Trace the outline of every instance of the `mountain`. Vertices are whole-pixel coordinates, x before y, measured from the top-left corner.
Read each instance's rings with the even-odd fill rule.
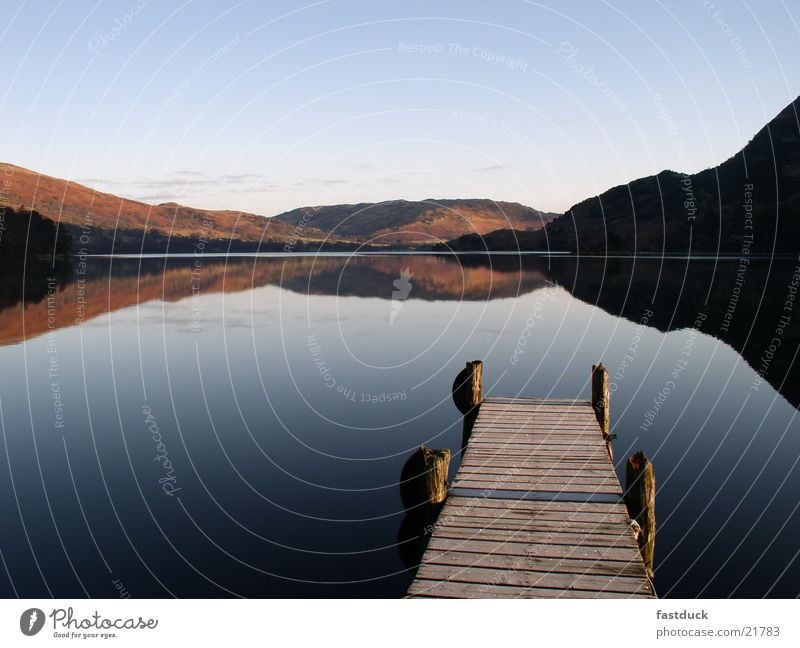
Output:
[[[13,165],[0,163],[0,171],[6,184],[0,195],[0,206],[36,211],[62,225],[73,237],[76,253],[85,247],[89,253],[130,252],[195,252],[201,242],[203,251],[277,250],[290,246],[295,251],[319,249],[323,241],[326,249],[352,249],[366,244],[375,248],[426,246],[470,232],[484,233],[504,227],[535,231],[557,216],[517,204],[480,199],[407,201],[399,200],[376,203],[307,207],[297,209],[269,218],[250,213],[227,210],[205,210],[172,203],[154,205],[99,191],[77,183],[44,175]],[[86,242],[79,245],[82,233]]]
[[[58,236],[56,223],[34,211],[19,212],[11,208],[0,206],[0,259],[9,260],[21,260],[25,258],[51,257],[69,258],[71,251],[72,238],[68,235]]]
[[[550,223],[541,232],[491,232],[488,238],[493,250],[567,250],[575,252],[600,254],[611,253],[683,253],[692,252],[740,254],[795,253],[800,247],[800,101],[798,97],[753,137],[741,151],[718,166],[692,175],[666,170],[657,175],[639,179],[578,203]],[[483,250],[486,243],[473,234],[450,242],[451,247],[460,250]]]
[[[518,203],[498,202],[486,199],[426,199],[421,201],[394,200],[377,203],[367,203],[300,208],[273,217],[277,220],[292,224],[306,220],[310,225],[329,233],[378,245],[429,246],[433,243],[471,233],[484,233],[503,228],[510,228],[525,231],[536,231],[559,215],[536,210]]]
[[[34,211],[20,212],[0,205],[0,309],[6,308],[25,298],[29,300],[39,301],[49,292],[63,285],[72,274],[71,236],[63,232],[59,234],[55,223]]]
[[[169,242],[169,251],[192,252],[199,241],[204,243],[204,251],[227,251],[230,240],[236,243],[235,247],[256,249],[260,242],[284,245],[295,233],[295,227],[285,222],[269,220],[254,214],[232,211],[216,211],[192,208],[173,203],[154,205],[99,191],[74,182],[55,178],[1,162],[0,169],[6,184],[0,196],[0,204],[14,208],[21,206],[28,210],[34,210],[64,226],[73,236],[75,252],[86,246],[90,253],[104,253],[113,250],[117,252],[165,251]],[[322,241],[326,235],[310,227],[303,230],[300,242]],[[79,244],[82,233],[87,235],[86,243]]]

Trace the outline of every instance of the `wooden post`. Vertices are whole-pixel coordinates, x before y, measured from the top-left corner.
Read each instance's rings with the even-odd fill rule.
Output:
[[[453,399],[458,409],[465,415],[481,404],[483,397],[483,365],[482,361],[476,360],[467,362],[465,368],[456,377],[453,384],[452,393]]]
[[[592,366],[592,404],[604,438],[608,436],[610,431],[610,384],[609,375],[607,370],[601,362],[600,364]]]
[[[451,454],[450,449],[433,449],[422,446],[408,458],[401,472],[400,493],[406,513],[398,531],[398,547],[401,557],[408,568],[418,567],[448,492],[448,477]]]
[[[447,485],[451,453],[450,449],[432,449],[423,445],[408,458],[401,472],[400,491],[405,509],[409,512],[427,505],[437,505],[443,503],[447,496]]]
[[[448,475],[451,456],[450,449],[432,449],[423,445],[421,449],[425,466],[424,496],[429,504],[436,505],[441,504],[446,500],[448,491]]]
[[[455,404],[464,417],[463,421],[462,450],[466,447],[471,435],[472,428],[477,417],[479,407],[483,400],[483,361],[476,360],[467,362],[465,367],[455,378],[452,389],[452,396]]]
[[[654,573],[654,561],[656,526],[655,508],[656,486],[655,474],[652,464],[643,451],[639,451],[628,459],[626,470],[626,485],[625,502],[630,518],[639,525],[641,531],[638,536],[638,544],[648,575],[652,580]]]

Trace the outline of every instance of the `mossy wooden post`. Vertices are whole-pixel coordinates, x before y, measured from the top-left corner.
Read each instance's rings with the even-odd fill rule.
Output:
[[[483,400],[483,362],[478,360],[467,362],[465,367],[455,378],[452,389],[452,395],[455,405],[464,416],[462,448],[466,447],[476,418],[478,413],[478,409]]]
[[[638,536],[638,542],[640,550],[648,575],[652,580],[654,573],[654,561],[656,526],[655,508],[656,488],[655,473],[652,464],[643,451],[639,451],[628,459],[626,470],[626,483],[625,502],[630,518],[638,524],[641,530]]]
[[[407,567],[412,568],[418,567],[448,493],[448,477],[451,454],[450,449],[432,449],[423,445],[408,458],[402,470],[400,480],[400,493],[406,513],[398,532],[398,547],[402,558]]]
[[[613,463],[614,458],[613,449],[611,442],[615,438],[610,433],[610,381],[608,371],[601,362],[597,365],[593,365],[591,378],[592,388],[592,405],[602,433],[607,445],[607,449],[610,457]]]
[[[451,457],[451,449],[433,449],[423,445],[410,456],[402,469],[400,481],[400,491],[405,509],[409,512],[431,505],[441,505],[447,497],[449,468]]]
[[[610,384],[609,375],[607,370],[602,363],[592,366],[592,404],[599,424],[604,437],[609,435],[610,430]]]
[[[432,505],[438,505],[443,504],[447,497],[448,487],[448,476],[451,457],[451,451],[448,449],[432,449],[423,445],[421,449],[425,465],[424,482],[424,496],[428,503]]]
[[[459,410],[465,415],[481,404],[483,397],[483,365],[482,361],[477,360],[467,362],[465,368],[456,377],[453,384],[452,395],[454,402]]]

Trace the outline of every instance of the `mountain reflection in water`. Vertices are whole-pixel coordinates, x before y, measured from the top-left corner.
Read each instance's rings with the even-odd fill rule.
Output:
[[[6,270],[0,289],[0,402],[8,462],[0,462],[0,515],[9,522],[0,542],[10,576],[0,575],[0,593],[27,596],[116,596],[113,580],[120,578],[132,596],[402,595],[413,576],[413,562],[420,546],[408,524],[398,483],[406,462],[420,444],[453,449],[452,475],[460,462],[461,416],[450,400],[450,384],[467,359],[484,358],[489,394],[587,398],[590,365],[602,359],[612,374],[612,420],[619,475],[630,452],[643,449],[652,457],[659,479],[656,584],[660,596],[794,596],[800,568],[792,558],[800,548],[796,493],[800,487],[799,380],[796,358],[800,335],[793,297],[798,281],[797,261],[753,260],[742,269],[740,261],[404,255],[364,256],[88,259],[86,267],[51,270],[41,263]],[[63,426],[54,419],[54,379],[63,405]],[[157,456],[151,426],[164,444],[169,470]],[[164,496],[163,479],[174,479],[175,495]],[[680,380],[669,378],[681,360]]]
[[[22,308],[22,290],[10,281],[11,271],[4,273],[7,284],[0,292],[0,344],[15,343],[56,328],[73,325],[106,313],[154,300],[173,302],[201,294],[242,291],[271,284],[302,294],[368,297],[391,300],[393,282],[406,270],[415,279],[409,299],[467,301],[515,298],[555,282],[580,300],[599,307],[611,314],[667,332],[693,327],[730,345],[770,384],[796,407],[800,404],[800,364],[793,361],[800,344],[800,315],[791,317],[800,278],[800,264],[790,260],[754,260],[743,266],[739,260],[624,258],[616,259],[466,255],[458,256],[333,256],[205,259],[198,270],[193,259],[181,258],[101,259],[90,260],[85,276],[73,275],[63,267],[51,271],[45,264],[29,265],[26,284],[28,298]],[[47,302],[48,283],[58,288]]]

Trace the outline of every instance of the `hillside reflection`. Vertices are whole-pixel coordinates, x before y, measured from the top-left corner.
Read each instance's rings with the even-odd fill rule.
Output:
[[[266,257],[204,258],[198,268],[194,259],[93,259],[84,268],[52,268],[43,263],[28,265],[23,282],[21,268],[6,268],[0,288],[0,344],[7,345],[36,337],[51,330],[72,326],[110,312],[154,300],[179,301],[200,293],[235,292],[271,285],[302,294],[391,299],[398,280],[409,275],[413,288],[408,299],[484,301],[521,296],[554,281],[578,299],[611,314],[667,332],[693,327],[732,346],[754,370],[796,407],[800,404],[800,373],[795,357],[800,343],[800,318],[792,312],[800,274],[797,261],[754,260],[744,267],[738,260],[579,259],[500,256],[388,256],[322,257]]]
[[[800,314],[793,298],[800,284],[800,265],[794,260],[752,260],[748,263],[733,259],[720,260],[598,259],[572,259],[560,258],[551,260],[547,275],[552,281],[561,285],[578,299],[601,308],[610,314],[653,327],[665,332],[694,328],[731,346],[759,374],[752,387],[757,389],[761,380],[766,381],[795,407],[800,406],[800,367],[796,359],[800,344]]]
[[[449,259],[432,256],[394,256],[338,257],[320,256],[283,258],[267,257],[205,258],[198,266],[191,258],[150,259],[92,259],[71,274],[62,269],[55,273],[59,280],[53,285],[54,272],[45,264],[27,267],[24,292],[21,267],[4,274],[6,281],[0,288],[0,345],[12,344],[39,336],[48,331],[76,325],[107,313],[155,300],[174,302],[200,294],[243,291],[272,284],[301,294],[367,297],[391,300],[396,281],[406,272],[414,284],[409,299],[482,301],[516,296],[542,287],[547,280],[538,268],[522,267],[518,259],[507,259],[499,263],[455,263]],[[54,285],[57,289],[48,296],[48,287]]]

